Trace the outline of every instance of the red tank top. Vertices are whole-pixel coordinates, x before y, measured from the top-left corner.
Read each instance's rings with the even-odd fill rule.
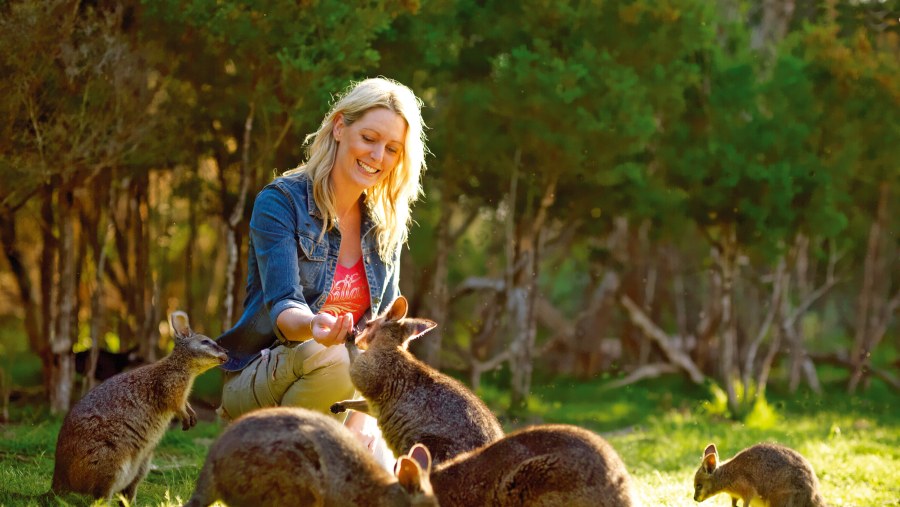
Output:
[[[363,316],[370,306],[369,287],[362,258],[354,266],[347,268],[338,263],[332,287],[321,310],[338,316],[349,313],[353,315],[355,325]]]

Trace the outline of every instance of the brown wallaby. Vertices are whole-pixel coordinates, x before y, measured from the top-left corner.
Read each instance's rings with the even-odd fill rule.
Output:
[[[713,443],[706,447],[701,464],[694,477],[694,500],[700,502],[719,493],[725,492],[732,497],[732,507],[737,507],[738,500],[743,500],[743,507],[760,504],[769,507],[827,507],[819,492],[819,482],[809,462],[795,450],[776,444],[764,443],[751,446],[720,465],[716,447]]]
[[[434,322],[426,319],[406,318],[408,303],[401,295],[381,316],[371,319],[355,340],[348,338],[347,345],[351,358],[350,373],[352,382],[365,399],[337,402],[331,408],[332,412],[338,413],[348,409],[364,412],[376,417],[386,443],[396,455],[406,454],[415,443],[422,443],[431,451],[435,464],[462,453],[503,438],[503,430],[497,418],[479,398],[461,383],[418,360],[407,349],[409,341],[437,326]],[[366,350],[360,354],[355,343]]]
[[[237,419],[227,428],[211,447],[199,477],[194,494],[186,506],[205,507],[221,499],[231,507],[252,506],[437,506],[427,475],[430,457],[420,465],[408,456],[401,457],[396,466],[396,478],[384,469],[373,456],[348,430],[326,415],[306,409],[294,407],[278,407],[255,410]],[[417,455],[429,456],[426,448],[415,446]]]
[[[120,493],[133,502],[137,486],[147,473],[153,451],[174,416],[180,417],[184,431],[196,424],[196,415],[187,400],[194,380],[200,373],[227,361],[226,351],[212,340],[191,330],[187,314],[179,311],[171,315],[170,322],[174,331],[175,343],[172,353],[162,360],[113,376],[87,393],[65,417],[58,437],[51,490],[57,494],[72,492],[108,499]]]
[[[462,454],[435,467],[430,476],[433,488],[442,507],[494,506],[499,507],[540,506],[631,507],[637,504],[632,482],[624,464],[614,449],[601,437],[585,429],[568,425],[541,425],[522,429],[482,448]]]

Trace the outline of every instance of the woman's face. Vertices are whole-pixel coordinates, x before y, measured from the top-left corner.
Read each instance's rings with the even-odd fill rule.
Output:
[[[395,169],[402,158],[407,127],[406,123],[402,116],[390,110],[379,107],[368,111],[352,124],[346,126],[342,113],[336,117],[333,129],[333,137],[339,143],[332,175],[333,182],[337,188],[345,188],[361,192],[382,182],[389,172]]]

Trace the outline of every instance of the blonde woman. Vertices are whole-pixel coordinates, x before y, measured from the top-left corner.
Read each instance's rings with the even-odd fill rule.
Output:
[[[316,132],[307,136],[307,161],[266,186],[256,197],[250,225],[248,287],[244,312],[236,325],[217,340],[229,352],[220,415],[229,420],[256,408],[266,406],[301,406],[329,414],[330,404],[353,395],[347,352],[342,342],[349,331],[389,305],[399,295],[398,280],[401,247],[407,238],[412,203],[420,196],[426,149],[420,101],[408,87],[383,77],[359,81],[338,98]],[[352,413],[346,424],[360,435],[366,416]],[[359,437],[371,445],[373,437],[364,435]]]

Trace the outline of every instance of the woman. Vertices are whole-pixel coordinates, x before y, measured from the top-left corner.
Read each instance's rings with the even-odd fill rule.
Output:
[[[421,102],[408,87],[391,80],[377,77],[357,83],[337,100],[317,131],[307,137],[307,162],[265,186],[256,199],[250,223],[248,282],[245,310],[236,325],[217,340],[229,352],[220,413],[227,420],[262,406],[300,406],[327,413],[331,403],[353,396],[344,338],[351,329],[381,311],[399,295],[398,280],[400,250],[407,237],[411,205],[421,193],[421,176],[426,164]],[[367,417],[352,413],[346,424],[359,434]]]

